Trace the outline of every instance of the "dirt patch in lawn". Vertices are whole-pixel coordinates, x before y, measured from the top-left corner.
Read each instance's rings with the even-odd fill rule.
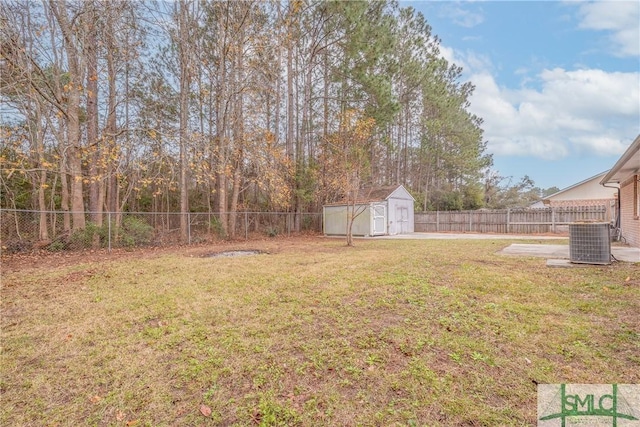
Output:
[[[173,254],[182,254],[189,257],[210,257],[216,254],[249,251],[258,251],[262,253],[275,253],[295,249],[304,251],[307,244],[324,239],[321,235],[301,235],[292,237],[257,238],[247,240],[219,241],[212,243],[183,246],[161,247],[144,247],[132,249],[113,249],[109,251],[105,249],[62,252],[52,252],[44,250],[33,251],[28,253],[4,254],[0,257],[1,270],[2,274],[35,269],[49,269],[87,263],[98,263],[131,259],[148,259]]]
[[[251,249],[247,250],[232,250],[219,252],[215,252],[208,254],[203,255],[203,258],[216,258],[235,257],[239,257],[257,255],[265,252],[260,250]]]

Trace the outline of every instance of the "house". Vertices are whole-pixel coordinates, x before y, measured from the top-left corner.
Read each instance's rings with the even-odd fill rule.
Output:
[[[414,204],[415,200],[407,190],[401,185],[374,187],[361,189],[358,193],[355,205],[356,216],[353,223],[352,236],[371,236],[405,234],[414,232]],[[349,205],[345,202],[339,202],[323,206],[323,229],[325,235],[347,235],[347,220],[349,213]]]
[[[601,186],[616,184],[619,185],[619,211],[620,213],[617,224],[620,228],[624,239],[629,245],[636,247],[640,247],[640,150],[640,136],[639,134],[630,146],[613,167],[600,181]]]
[[[543,207],[536,203],[535,208],[544,207],[566,207],[589,206],[605,206],[607,210],[607,217],[612,222],[615,216],[617,189],[600,185],[600,181],[608,172],[601,173],[561,190],[542,199]]]
[[[533,203],[528,206],[529,209],[542,209],[547,208],[542,200],[540,200]]]

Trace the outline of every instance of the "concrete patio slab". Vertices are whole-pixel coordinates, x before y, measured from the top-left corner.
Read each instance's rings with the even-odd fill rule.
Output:
[[[493,240],[567,240],[569,236],[530,235],[506,234],[463,233],[436,233],[416,232],[414,233],[406,234],[390,235],[370,237],[374,239],[457,239],[461,239],[484,240],[488,239]]]
[[[569,237],[565,235],[528,235],[506,234],[462,233],[434,233],[417,232],[408,234],[392,235],[369,237],[365,239],[429,239],[444,240],[448,239],[495,240],[521,240],[538,241],[567,240]],[[527,244],[515,243],[498,252],[503,255],[524,256],[541,257],[549,259],[570,259],[569,245],[555,244],[539,244],[531,243]],[[640,248],[627,247],[621,246],[611,246],[612,254],[616,260],[635,263],[640,263]],[[330,236],[343,238],[345,236]]]
[[[626,247],[612,247],[612,253],[614,257],[618,260],[628,262],[640,263],[640,248]]]

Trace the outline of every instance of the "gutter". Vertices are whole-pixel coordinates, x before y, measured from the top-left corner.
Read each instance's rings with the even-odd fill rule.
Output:
[[[605,186],[604,184],[610,182],[612,177],[631,159],[640,148],[640,135],[638,135],[631,145],[627,150],[622,156],[604,177],[600,182],[601,185]]]

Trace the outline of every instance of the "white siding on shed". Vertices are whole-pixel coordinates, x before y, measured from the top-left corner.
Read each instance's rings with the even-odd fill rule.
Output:
[[[388,234],[390,235],[414,233],[414,198],[408,193],[404,187],[400,186],[387,199],[388,223]]]
[[[337,205],[333,206],[325,206],[323,209],[323,226],[325,235],[346,235],[347,231],[347,227],[348,209],[347,205]],[[352,226],[352,235],[359,236],[368,236],[372,235],[371,216],[369,212],[370,208],[369,204],[356,205],[355,211],[357,215]]]
[[[359,202],[356,206],[356,216],[352,230],[352,236],[365,236],[405,234],[414,232],[414,199],[403,186],[363,189],[362,195],[369,196],[370,200]],[[346,204],[333,204],[323,206],[323,229],[325,235],[346,235],[349,209]]]

